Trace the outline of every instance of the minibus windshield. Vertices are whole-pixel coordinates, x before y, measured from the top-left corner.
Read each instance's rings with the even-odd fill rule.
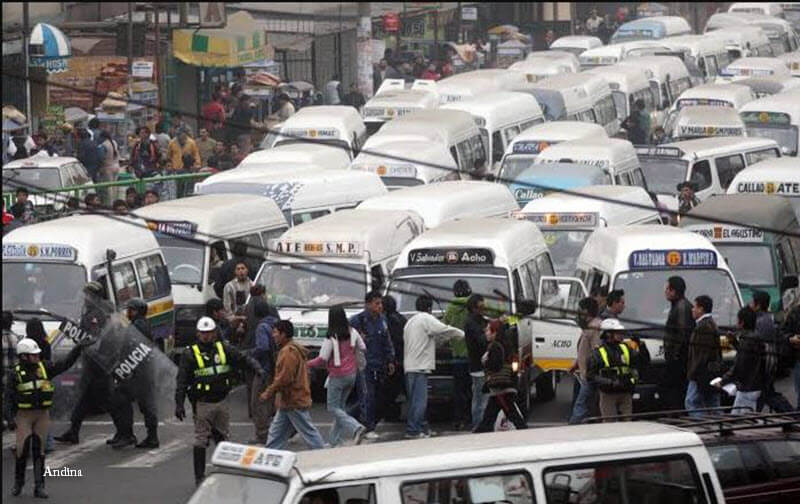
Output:
[[[221,504],[277,504],[281,502],[288,488],[287,483],[271,479],[252,477],[222,473],[212,473],[205,478],[187,504],[204,504],[208,503]]]
[[[170,278],[172,284],[181,284],[198,285],[202,284],[204,262],[205,264],[205,245],[190,240],[157,234],[156,238],[165,258]]]
[[[515,180],[523,171],[533,165],[537,155],[517,154],[519,155],[509,155],[505,157],[498,177],[505,183]]]
[[[648,326],[664,328],[670,309],[670,303],[665,299],[664,290],[668,277],[679,276],[685,281],[687,288],[685,296],[688,300],[702,294],[708,294],[713,299],[713,316],[718,325],[724,327],[734,327],[737,321],[736,316],[740,306],[732,278],[726,271],[718,269],[685,269],[677,270],[626,271],[618,274],[613,288],[625,290],[626,307],[623,316],[623,323],[627,326],[637,327]]]
[[[489,268],[425,267],[425,272],[419,271],[423,268],[400,269],[392,274],[395,278],[389,288],[389,294],[395,297],[397,304],[397,310],[402,313],[416,312],[415,304],[417,297],[427,293],[435,298],[433,309],[435,313],[445,312],[448,303],[453,297],[453,287],[456,280],[461,279],[467,281],[473,293],[482,295],[486,300],[488,306],[498,307],[502,306],[506,311],[510,306],[509,285],[507,271],[501,268]]]
[[[778,284],[775,278],[770,246],[763,244],[749,244],[745,245],[723,244],[716,244],[719,253],[725,257],[727,263],[740,286],[760,287],[774,286]]]
[[[644,173],[648,189],[658,194],[677,194],[677,184],[686,180],[688,165],[687,161],[679,159],[668,159],[645,157],[641,157],[641,167]]]
[[[556,274],[560,276],[574,276],[578,257],[579,256],[587,239],[591,235],[592,231],[588,230],[567,230],[551,231],[543,230],[543,236],[549,248],[554,264],[553,264]]]
[[[264,265],[257,282],[265,286],[268,293],[275,293],[271,298],[271,302],[278,307],[323,308],[341,304],[362,302],[366,294],[366,268],[363,264],[349,263],[322,263],[318,262],[300,263],[285,263],[269,262]]]
[[[38,310],[42,309],[77,321],[80,317],[82,296],[75,296],[86,282],[87,276],[84,267],[73,264],[62,264],[56,263],[4,261],[2,267],[4,282],[15,287],[3,289],[2,300],[4,310]]]

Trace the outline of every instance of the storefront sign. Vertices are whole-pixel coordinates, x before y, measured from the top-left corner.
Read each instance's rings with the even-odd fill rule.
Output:
[[[132,77],[137,78],[152,79],[154,71],[154,63],[149,61],[134,61],[132,64]]]
[[[690,249],[686,250],[640,250],[632,252],[629,258],[629,268],[632,270],[652,270],[675,269],[713,269],[717,267],[717,259],[716,254],[713,250],[699,249]]]
[[[462,21],[478,21],[478,6],[466,6],[462,8]]]
[[[488,249],[475,248],[463,249],[432,249],[418,249],[410,251],[408,259],[409,265],[493,265],[493,252]]]

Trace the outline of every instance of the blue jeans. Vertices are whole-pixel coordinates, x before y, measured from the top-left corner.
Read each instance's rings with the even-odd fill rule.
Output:
[[[366,370],[360,370],[356,372],[355,380],[356,402],[347,409],[348,414],[362,422],[366,422],[367,398],[367,390],[365,374],[366,374]]]
[[[270,426],[266,447],[274,449],[284,449],[288,441],[291,431],[290,426],[293,426],[300,434],[310,449],[319,449],[324,448],[325,444],[323,439],[316,427],[312,424],[310,413],[308,409],[289,410],[279,409],[276,413]]]
[[[406,433],[410,435],[416,435],[429,430],[426,418],[426,411],[428,396],[428,373],[408,372],[406,374],[407,394],[409,402],[407,416],[408,417],[407,424]]]
[[[331,446],[337,446],[340,442],[342,430],[353,436],[357,430],[364,427],[345,411],[345,406],[346,400],[353,388],[355,383],[355,374],[352,375],[339,377],[329,377],[329,381],[327,391],[327,410],[331,412],[334,416],[334,422],[331,428],[329,441]]]
[[[797,361],[794,367],[793,374],[795,391],[797,396],[796,409],[798,411],[800,411],[800,361]]]
[[[579,384],[579,389],[578,394],[574,403],[571,415],[569,419],[569,424],[581,424],[589,416],[592,405],[595,402],[596,392],[594,385],[587,381],[585,382],[576,377],[575,382]]]
[[[485,376],[471,376],[472,384],[471,418],[471,424],[473,431],[477,426],[481,420],[489,398],[488,394],[483,392],[483,388],[485,381]]]
[[[688,382],[685,403],[685,409],[690,410],[718,407],[720,406],[720,397],[719,392],[708,387],[703,388],[694,380]],[[701,412],[690,412],[688,416],[698,417],[704,414]]]
[[[735,397],[733,406],[731,412],[734,415],[749,415],[758,412],[757,405],[762,392],[758,390],[756,391],[751,391],[747,392],[737,391]],[[738,409],[740,408],[750,408],[748,409]]]

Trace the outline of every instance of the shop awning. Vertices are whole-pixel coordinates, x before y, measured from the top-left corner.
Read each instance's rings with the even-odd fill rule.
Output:
[[[175,30],[173,36],[174,56],[185,63],[196,66],[233,68],[243,66],[250,62],[272,58],[273,49],[266,43],[265,33],[251,15],[243,11],[228,16],[226,28],[216,29],[185,29]]]
[[[63,72],[67,70],[67,58],[72,57],[72,51],[70,43],[68,39],[58,28],[46,23],[40,23],[35,25],[31,33],[29,42],[30,50],[30,65],[33,67],[45,67],[48,73]]]

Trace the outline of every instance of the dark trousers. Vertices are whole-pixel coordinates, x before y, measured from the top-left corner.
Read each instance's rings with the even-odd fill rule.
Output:
[[[402,394],[405,394],[405,382],[403,368],[400,365],[394,374],[387,377],[386,386],[386,394],[384,408],[384,418],[389,421],[398,422],[401,418],[401,405],[398,401],[398,397]]]
[[[527,425],[516,402],[516,394],[512,393],[507,393],[490,396],[481,421],[477,428],[473,432],[479,433],[482,432],[493,432],[498,413],[502,410],[506,416],[515,426],[519,430],[527,428]]]
[[[685,408],[685,395],[687,388],[686,370],[685,361],[678,359],[665,362],[665,368],[659,388],[659,394],[662,410],[680,410]]]
[[[113,415],[111,403],[111,380],[107,375],[97,372],[93,366],[84,360],[83,372],[80,379],[78,387],[79,391],[77,400],[73,408],[70,419],[71,423],[71,428],[75,433],[79,432],[83,421],[91,412],[93,402]]]
[[[112,418],[118,433],[122,436],[133,436],[133,400],[137,402],[140,411],[144,417],[144,421],[148,436],[155,436],[157,433],[158,421],[155,390],[155,386],[150,382],[145,380],[134,381],[130,380],[117,385],[112,395]]]
[[[758,401],[757,412],[760,412],[766,406],[776,413],[785,413],[794,411],[794,409],[788,400],[781,393],[776,391],[773,382],[763,389]]]
[[[374,430],[378,421],[383,415],[385,399],[387,394],[385,392],[386,375],[382,370],[365,369],[366,387],[366,417],[364,420],[364,424],[368,431]]]
[[[453,401],[454,411],[453,420],[458,423],[470,424],[471,420],[471,395],[472,381],[469,372],[469,362],[466,360],[454,360],[452,369],[454,381]]]

